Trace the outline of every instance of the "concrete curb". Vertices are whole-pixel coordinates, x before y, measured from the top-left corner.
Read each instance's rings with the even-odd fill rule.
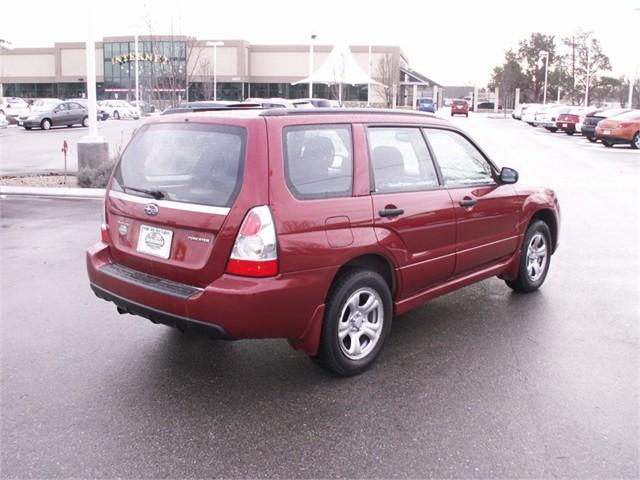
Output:
[[[53,197],[70,198],[81,198],[100,199],[104,197],[105,193],[105,189],[89,188],[58,188],[10,186],[0,186],[0,195],[21,196]]]

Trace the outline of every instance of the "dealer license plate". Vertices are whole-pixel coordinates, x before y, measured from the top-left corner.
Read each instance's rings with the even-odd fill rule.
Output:
[[[567,128],[568,127],[567,123],[563,123],[562,126],[563,128]]]
[[[611,130],[609,129],[605,129],[603,133],[606,135],[610,135],[611,134]]]
[[[21,121],[18,121],[18,125],[22,126],[23,125],[23,121],[19,120]]]
[[[169,258],[171,247],[173,233],[172,231],[152,226],[141,225],[137,247],[137,251],[147,254],[165,259]]]

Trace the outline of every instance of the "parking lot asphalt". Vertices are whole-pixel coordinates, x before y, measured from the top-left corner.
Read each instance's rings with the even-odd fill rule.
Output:
[[[0,129],[0,175],[10,175],[53,171],[59,172],[64,170],[64,157],[61,150],[64,139],[68,142],[69,148],[67,159],[69,171],[77,171],[77,142],[81,140],[88,135],[88,128],[77,126],[70,128],[64,127],[55,127],[47,131],[38,129],[26,130],[13,124],[5,129]],[[98,133],[110,144],[110,154],[113,156],[126,145],[135,129],[139,127],[147,118],[136,120],[110,120],[98,122]]]
[[[402,478],[639,478],[639,331],[640,285],[638,187],[639,154],[579,146],[587,140],[540,132],[517,121],[472,117],[453,120],[471,133],[497,162],[520,170],[522,183],[538,183],[557,188],[563,213],[559,251],[552,257],[550,273],[541,291],[529,295],[515,294],[496,277],[440,298],[396,319],[384,352],[372,370],[356,378],[338,379],[327,374],[281,340],[224,342],[189,336],[140,318],[117,314],[113,305],[95,298],[89,289],[84,262],[84,249],[99,239],[99,200],[51,200],[8,197],[1,200],[2,320],[0,470],[3,478],[121,477],[130,478],[283,478],[353,477]]]

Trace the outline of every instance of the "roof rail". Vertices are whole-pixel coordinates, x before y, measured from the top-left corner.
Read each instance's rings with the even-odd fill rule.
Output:
[[[308,115],[328,115],[351,114],[388,115],[408,115],[413,116],[435,118],[435,116],[431,113],[409,110],[384,109],[370,108],[293,108],[278,108],[274,109],[266,109],[258,115],[270,117],[275,116]]]

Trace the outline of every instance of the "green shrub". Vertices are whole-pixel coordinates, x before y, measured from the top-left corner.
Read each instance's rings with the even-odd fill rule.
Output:
[[[115,163],[112,159],[101,164],[96,168],[85,167],[80,169],[77,175],[77,182],[79,187],[86,188],[105,188],[107,185]]]

